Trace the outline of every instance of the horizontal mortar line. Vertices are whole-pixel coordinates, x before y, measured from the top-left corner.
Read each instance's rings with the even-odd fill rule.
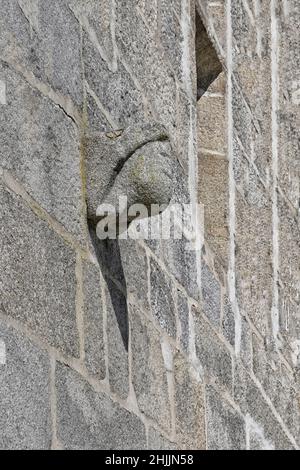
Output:
[[[260,390],[261,394],[266,401],[273,414],[277,420],[281,427],[284,432],[290,441],[294,446],[297,451],[299,448],[295,440],[295,439],[285,424],[280,415],[277,411],[272,402],[264,390],[262,386],[257,378],[254,374],[253,372],[249,374],[258,388]],[[244,368],[246,371],[248,373],[246,369]],[[244,367],[243,364],[242,367]]]
[[[18,64],[11,60],[1,57],[0,56],[0,60],[2,61],[10,67],[17,73],[23,77],[27,83],[35,89],[39,91],[41,94],[49,99],[63,111],[67,117],[71,119],[78,127],[81,127],[82,118],[79,112],[70,97],[67,97],[58,92],[53,90],[48,84],[46,84],[37,78],[33,73],[28,71],[22,66]]]
[[[84,258],[90,259],[90,255],[68,231],[55,219],[31,197],[21,184],[11,175],[9,171],[5,170],[0,170],[0,177],[4,183],[6,187],[14,193],[22,198],[22,199],[29,207],[39,219],[45,221],[49,226],[57,234],[75,250],[78,250]]]
[[[212,92],[207,90],[201,97],[200,99],[203,100],[203,98],[222,98],[222,99],[226,97],[226,95],[224,93],[220,92]]]
[[[199,147],[198,149],[198,153],[202,153],[202,154],[214,156],[227,160],[227,153],[221,152],[216,150],[210,149],[203,147]]]
[[[88,93],[94,100],[99,109],[104,115],[107,120],[114,130],[115,129],[119,129],[120,126],[116,122],[101,102],[99,98],[92,88],[90,86],[87,80],[84,80],[84,84]]]

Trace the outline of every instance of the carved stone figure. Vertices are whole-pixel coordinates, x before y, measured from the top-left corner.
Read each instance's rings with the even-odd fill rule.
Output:
[[[99,134],[86,137],[84,142],[85,148],[85,165],[87,192],[86,196],[89,221],[96,224],[100,219],[97,215],[97,208],[101,205],[109,205],[117,209],[117,215],[114,210],[113,216],[121,217],[118,201],[120,197],[127,197],[129,207],[135,204],[143,204],[149,211],[152,204],[166,207],[171,201],[176,183],[180,177],[181,168],[174,152],[165,127],[157,123],[148,123],[139,127],[133,126],[126,129],[103,134]],[[134,219],[129,217],[128,222]]]

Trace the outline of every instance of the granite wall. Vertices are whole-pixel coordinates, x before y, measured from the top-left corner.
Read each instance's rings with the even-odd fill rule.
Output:
[[[7,449],[286,449],[299,447],[300,414],[299,375],[300,334],[299,139],[299,34],[300,7],[298,0],[180,0],[0,0],[0,154],[1,158],[0,359],[0,448]],[[104,131],[117,140],[118,130],[152,120],[162,122],[167,128],[184,172],[177,200],[204,207],[204,237],[197,232],[198,251],[186,250],[189,240],[117,240],[99,243],[87,221],[85,176],[86,136]],[[197,95],[200,55],[213,52],[223,72],[209,81],[210,87]],[[202,50],[196,37],[201,23],[202,37],[208,46]]]

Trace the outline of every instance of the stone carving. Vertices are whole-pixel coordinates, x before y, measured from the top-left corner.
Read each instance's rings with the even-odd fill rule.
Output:
[[[171,201],[176,183],[179,179],[181,168],[175,155],[165,127],[157,123],[146,123],[138,128],[133,126],[126,129],[103,134],[92,135],[85,138],[85,164],[87,191],[87,208],[89,221],[96,224],[101,217],[97,216],[97,209],[100,204],[111,205],[115,210],[111,217],[120,217],[119,198],[126,195],[128,204],[124,210],[135,204],[142,204],[147,208],[149,214],[151,205],[155,204],[166,207]],[[134,219],[129,217],[128,224]]]

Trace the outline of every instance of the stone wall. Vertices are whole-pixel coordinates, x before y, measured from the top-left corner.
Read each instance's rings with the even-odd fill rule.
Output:
[[[0,448],[105,449],[218,449],[296,448],[299,444],[300,419],[298,370],[300,345],[299,278],[299,173],[297,123],[299,119],[299,64],[297,27],[300,11],[297,0],[219,0],[173,0],[0,0],[0,142],[1,168],[0,439]],[[99,243],[87,223],[85,184],[85,137],[94,132],[108,132],[155,119],[165,124],[185,172],[178,200],[204,204],[204,245],[199,234],[199,252],[186,250],[187,240],[123,240]],[[196,55],[196,8],[224,70],[197,103]]]

